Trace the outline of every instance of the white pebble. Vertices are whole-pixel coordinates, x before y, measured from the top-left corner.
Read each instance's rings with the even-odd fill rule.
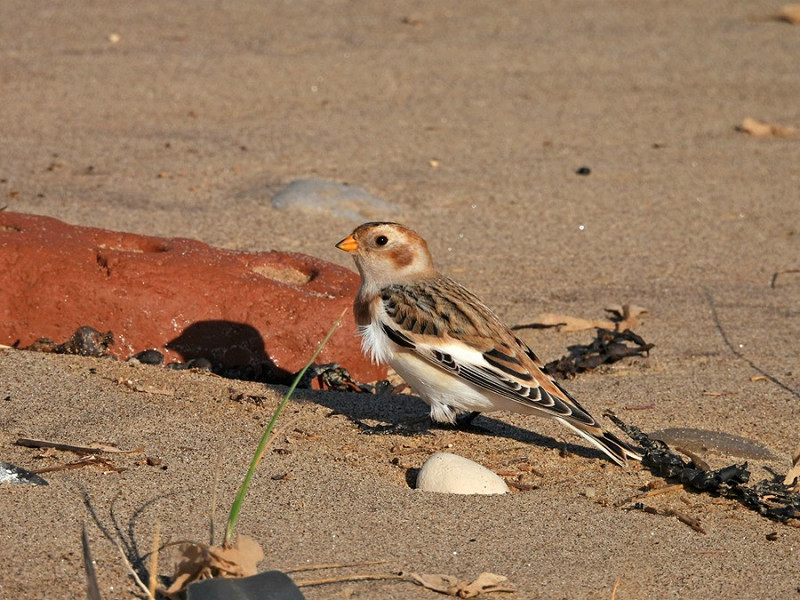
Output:
[[[439,452],[432,455],[423,465],[418,474],[416,487],[421,490],[440,493],[463,494],[503,494],[509,492],[509,488],[503,479],[487,468],[473,461],[451,453]]]

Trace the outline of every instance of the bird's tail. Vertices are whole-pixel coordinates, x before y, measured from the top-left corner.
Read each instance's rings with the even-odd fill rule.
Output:
[[[573,430],[602,451],[612,460],[617,464],[624,467],[628,465],[628,460],[642,460],[642,455],[632,449],[624,442],[611,433],[607,432],[596,426],[585,426],[585,428],[578,424],[559,418],[560,422]]]

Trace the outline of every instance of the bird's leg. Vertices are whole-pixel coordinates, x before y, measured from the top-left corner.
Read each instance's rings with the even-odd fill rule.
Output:
[[[431,426],[434,427],[444,429],[453,429],[462,431],[466,431],[486,433],[487,429],[473,423],[474,419],[481,414],[479,411],[475,411],[468,413],[463,413],[456,416],[454,423],[442,422],[431,420]]]

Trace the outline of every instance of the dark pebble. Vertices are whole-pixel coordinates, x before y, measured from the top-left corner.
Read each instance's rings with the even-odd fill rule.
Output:
[[[162,353],[153,349],[148,349],[135,354],[132,358],[143,364],[156,365],[163,365],[164,357]]]

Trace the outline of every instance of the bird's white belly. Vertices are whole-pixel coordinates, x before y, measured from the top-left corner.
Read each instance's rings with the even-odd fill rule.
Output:
[[[510,409],[512,402],[480,389],[466,381],[406,351],[396,351],[389,362],[394,369],[408,384],[431,408],[431,417],[434,421],[454,423],[456,416],[460,413],[476,411],[481,412]]]
[[[454,423],[457,415],[466,412],[488,412],[502,410],[526,412],[519,403],[477,387],[465,380],[439,367],[391,341],[377,322],[374,321],[368,325],[360,328],[363,349],[375,362],[388,363],[404,380],[431,408],[431,417],[434,421]]]

